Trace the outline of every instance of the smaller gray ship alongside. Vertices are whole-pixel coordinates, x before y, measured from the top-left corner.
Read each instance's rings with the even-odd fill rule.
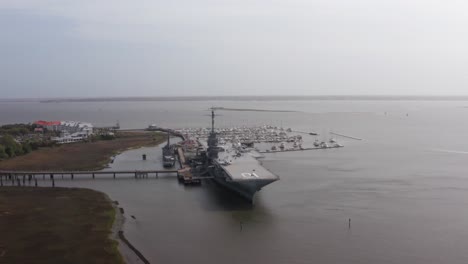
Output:
[[[170,142],[170,135],[168,132],[167,144],[162,148],[162,152],[163,166],[166,168],[174,167],[175,163],[175,150],[174,145],[171,145]]]

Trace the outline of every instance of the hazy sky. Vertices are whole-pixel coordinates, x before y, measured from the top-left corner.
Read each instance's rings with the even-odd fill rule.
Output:
[[[465,0],[198,0],[138,0],[0,0],[0,98],[33,97],[150,96],[205,95],[311,95],[396,94],[453,95],[468,94],[468,4]]]

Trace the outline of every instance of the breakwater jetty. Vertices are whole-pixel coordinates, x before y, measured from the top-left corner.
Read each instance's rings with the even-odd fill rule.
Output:
[[[328,149],[341,148],[344,146],[340,145],[333,145],[335,146],[321,147],[310,147],[306,148],[288,149],[281,150],[281,149],[274,150],[258,151],[258,152],[263,154],[266,153],[278,153],[289,152],[306,151],[313,150]]]
[[[343,137],[356,140],[363,140],[363,139],[351,136],[349,136],[333,132],[331,132],[329,133],[334,135]]]

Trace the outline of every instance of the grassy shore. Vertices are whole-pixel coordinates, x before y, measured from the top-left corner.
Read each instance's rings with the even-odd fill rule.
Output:
[[[53,147],[40,149],[23,156],[16,157],[11,159],[0,161],[0,170],[29,170],[33,171],[48,170],[52,171],[91,170],[97,170],[102,169],[109,163],[112,156],[129,149],[147,146],[153,146],[162,143],[166,138],[165,134],[152,132],[118,132],[114,140],[103,140],[92,142],[86,142],[69,144]]]
[[[109,238],[110,232],[115,216],[115,211],[105,194],[87,189],[65,188],[0,187],[0,263],[71,263],[124,263],[123,259],[118,250],[118,243]]]

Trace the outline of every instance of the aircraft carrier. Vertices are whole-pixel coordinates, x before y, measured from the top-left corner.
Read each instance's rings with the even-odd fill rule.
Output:
[[[206,173],[210,175],[215,182],[228,189],[238,194],[249,201],[253,203],[255,193],[259,191],[265,186],[280,179],[279,177],[263,167],[258,159],[261,155],[252,149],[246,148],[239,143],[228,147],[224,146],[222,147],[218,145],[218,138],[214,128],[214,124],[215,116],[214,109],[211,109],[212,124],[211,131],[206,142],[199,142],[206,147],[206,153],[201,154],[207,155],[204,159],[204,168],[206,168]]]

